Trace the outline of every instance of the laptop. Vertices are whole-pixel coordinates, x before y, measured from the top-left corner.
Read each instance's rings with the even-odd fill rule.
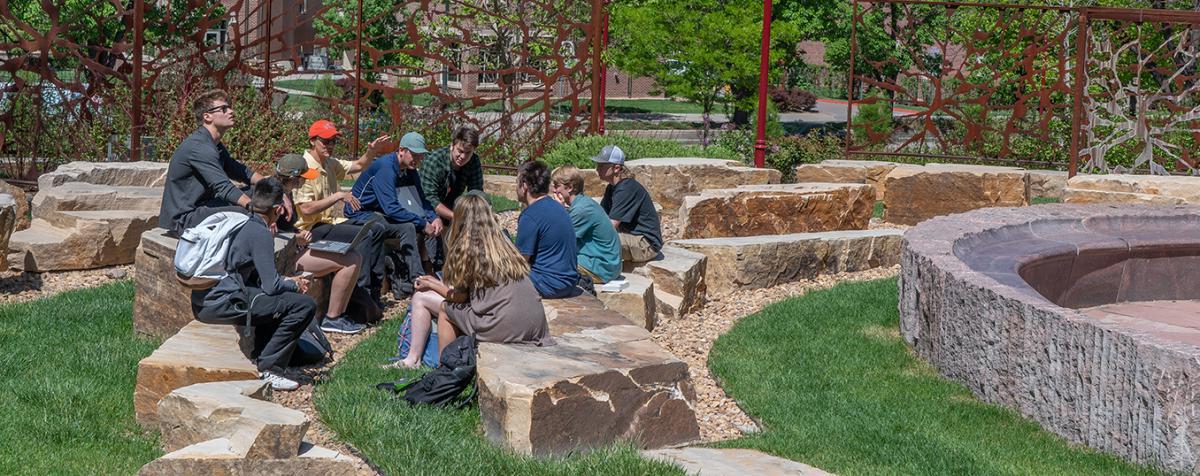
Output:
[[[396,187],[396,194],[397,200],[402,208],[420,217],[424,217],[426,213],[421,200],[418,195],[417,186],[411,186]]]
[[[367,223],[362,226],[351,242],[346,242],[331,240],[320,240],[309,244],[309,249],[326,252],[341,254],[345,254],[350,251],[368,234],[370,229],[378,218],[373,216]]]

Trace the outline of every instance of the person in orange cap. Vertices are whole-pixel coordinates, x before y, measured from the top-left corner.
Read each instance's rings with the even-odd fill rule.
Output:
[[[350,242],[365,223],[334,215],[334,206],[343,203],[353,209],[359,208],[358,200],[348,192],[340,190],[340,182],[348,174],[357,173],[366,168],[381,154],[396,146],[389,136],[383,135],[370,142],[365,151],[356,161],[341,160],[334,157],[333,152],[341,134],[331,121],[323,119],[314,122],[309,129],[309,148],[302,154],[308,168],[299,175],[307,180],[294,193],[295,206],[299,218],[295,225],[298,229],[310,231],[313,241],[326,239],[330,240]],[[382,230],[373,230],[365,239],[360,241],[356,251],[362,256],[364,263],[357,280],[357,286],[369,290],[377,302],[382,281],[382,260],[384,255]],[[377,267],[381,270],[376,274],[373,270]],[[326,331],[341,332],[332,328]]]

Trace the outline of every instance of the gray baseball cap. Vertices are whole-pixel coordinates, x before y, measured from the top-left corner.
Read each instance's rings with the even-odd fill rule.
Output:
[[[625,154],[617,145],[606,145],[598,155],[591,158],[595,163],[604,163],[618,165],[622,165],[625,161]]]
[[[414,132],[408,132],[400,139],[399,146],[413,153],[423,154],[428,153],[425,144],[425,138],[420,133]]]

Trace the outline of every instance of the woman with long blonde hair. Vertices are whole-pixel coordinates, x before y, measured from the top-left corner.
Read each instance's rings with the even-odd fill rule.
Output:
[[[446,262],[443,269],[444,281],[431,276],[418,277],[414,284],[418,293],[414,296],[412,316],[413,335],[409,353],[400,364],[412,368],[418,367],[434,312],[438,315],[438,346],[441,350],[459,335],[472,334],[481,342],[522,343],[545,345],[552,343],[540,297],[529,278],[530,267],[513,243],[503,232],[486,198],[479,192],[469,192],[458,199],[454,209],[454,220],[447,238]]]

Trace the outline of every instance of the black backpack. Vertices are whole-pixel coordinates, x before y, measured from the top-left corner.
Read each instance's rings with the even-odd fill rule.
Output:
[[[454,402],[474,381],[476,373],[476,343],[473,336],[465,335],[457,338],[442,350],[438,367],[418,380],[399,386],[403,381],[392,382],[377,384],[377,388],[403,394],[402,398],[412,405],[427,404],[434,406],[445,406]],[[453,405],[457,408],[464,408],[473,400],[478,390],[477,385],[467,397]]]
[[[290,362],[290,366],[302,366],[315,364],[324,360],[327,356],[331,356],[333,352],[332,346],[318,324],[319,319],[314,318],[302,334],[292,354]]]

